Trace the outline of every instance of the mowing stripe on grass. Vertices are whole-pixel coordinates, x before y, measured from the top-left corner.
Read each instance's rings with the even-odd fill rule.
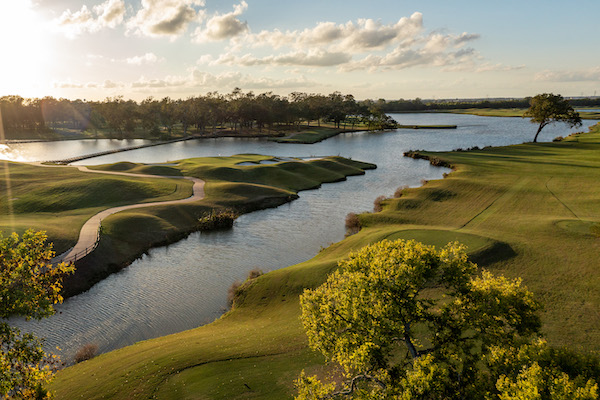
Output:
[[[579,219],[580,219],[575,212],[554,193],[549,187],[549,183],[553,178],[554,177],[550,177],[546,183],[545,186],[549,193],[561,204],[574,216]]]
[[[469,226],[469,229],[475,229],[487,220],[491,216],[497,212],[526,185],[531,181],[532,177],[522,177],[514,184],[485,208],[457,230],[461,230]]]

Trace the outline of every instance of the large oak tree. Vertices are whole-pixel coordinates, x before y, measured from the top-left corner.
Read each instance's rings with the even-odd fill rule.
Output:
[[[483,271],[478,273],[476,265],[468,261],[464,247],[455,242],[439,250],[413,241],[389,241],[385,240],[350,254],[319,288],[305,291],[301,297],[302,319],[311,347],[321,352],[333,366],[332,379],[327,383],[303,373],[298,381],[298,400],[319,399],[483,399],[500,398],[539,399],[563,397],[518,397],[528,390],[537,393],[562,393],[568,398],[597,399],[597,385],[590,378],[598,370],[593,370],[589,376],[578,376],[576,380],[564,372],[562,366],[551,364],[556,357],[528,358],[523,354],[550,354],[547,344],[534,338],[540,329],[539,305],[519,279],[511,280]],[[600,365],[596,360],[588,365]]]

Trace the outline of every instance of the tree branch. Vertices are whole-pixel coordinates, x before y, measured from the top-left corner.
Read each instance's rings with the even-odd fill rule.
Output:
[[[375,377],[365,374],[361,374],[363,375],[358,375],[352,378],[350,382],[350,386],[348,389],[335,392],[331,393],[327,398],[332,398],[336,396],[344,396],[353,394],[356,389],[358,381],[371,381],[378,385],[381,389],[385,389],[388,387],[382,381]]]

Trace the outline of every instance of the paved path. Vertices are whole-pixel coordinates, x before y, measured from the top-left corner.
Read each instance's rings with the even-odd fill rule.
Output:
[[[164,176],[111,171],[91,170],[83,166],[76,166],[82,172],[96,173],[125,176],[140,178],[157,178],[185,179],[193,181],[193,195],[185,199],[134,204],[111,208],[100,212],[86,221],[81,230],[78,241],[75,246],[64,253],[54,258],[50,261],[54,263],[63,262],[74,262],[82,258],[94,250],[98,243],[99,239],[99,231],[102,220],[111,215],[121,211],[139,208],[163,205],[174,205],[192,202],[200,200],[205,197],[204,188],[205,181],[197,178],[177,176]]]

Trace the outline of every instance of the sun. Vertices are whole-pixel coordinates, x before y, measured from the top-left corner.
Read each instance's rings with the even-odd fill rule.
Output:
[[[51,52],[48,26],[41,16],[35,9],[31,0],[0,1],[0,45],[2,57],[0,64],[0,96],[10,94],[29,96],[36,95],[47,82],[47,67],[50,60]]]

